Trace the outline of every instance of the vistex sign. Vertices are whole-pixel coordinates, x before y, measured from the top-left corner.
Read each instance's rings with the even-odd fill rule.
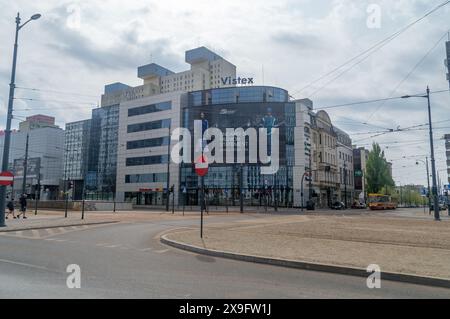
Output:
[[[223,85],[253,85],[254,83],[254,78],[242,78],[240,77],[236,78],[232,78],[230,75],[229,77],[221,78],[221,81]]]

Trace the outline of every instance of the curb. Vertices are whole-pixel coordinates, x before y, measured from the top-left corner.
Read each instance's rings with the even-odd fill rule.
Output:
[[[368,278],[369,274],[365,269],[331,265],[299,261],[280,259],[250,255],[246,255],[228,252],[207,249],[175,241],[167,238],[168,233],[160,237],[160,242],[169,246],[179,249],[195,253],[216,257],[275,266],[298,269],[323,272]],[[382,272],[381,275],[382,280],[394,281],[435,287],[450,288],[450,281],[442,278],[424,277],[415,275],[387,272]]]
[[[0,234],[2,233],[6,233],[18,231],[34,230],[47,229],[51,229],[63,227],[83,226],[88,225],[86,226],[93,225],[99,225],[119,223],[119,221],[106,221],[102,222],[96,222],[76,223],[71,223],[63,225],[38,226],[34,227],[33,226],[20,228],[8,229],[0,229]]]

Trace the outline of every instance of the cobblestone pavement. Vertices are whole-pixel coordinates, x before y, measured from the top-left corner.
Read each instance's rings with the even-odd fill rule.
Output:
[[[168,238],[204,248],[222,251],[268,257],[360,268],[366,268],[371,264],[377,264],[385,271],[443,278],[450,279],[450,224],[447,219],[441,222],[437,222],[421,213],[423,217],[418,218],[420,212],[416,211],[396,213],[370,213],[359,215],[349,215],[335,216],[331,215],[285,216],[250,219],[233,223],[211,224],[206,226],[204,239],[200,241],[198,229],[171,233]]]

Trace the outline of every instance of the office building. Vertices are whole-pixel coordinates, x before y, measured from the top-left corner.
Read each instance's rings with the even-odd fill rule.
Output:
[[[64,133],[62,129],[55,125],[55,118],[42,115],[35,115],[28,118],[19,124],[20,129],[11,133],[11,141],[9,163],[10,170],[14,172],[15,178],[13,188],[9,189],[9,194],[13,193],[14,198],[18,198],[23,191],[24,168],[27,139],[28,138],[27,176],[25,186],[25,192],[30,197],[40,196],[42,200],[58,199],[60,181],[63,175]],[[3,152],[4,134],[0,134],[0,157]]]
[[[125,180],[128,174],[116,176],[117,172],[123,174],[127,167],[123,152],[128,152],[126,144],[139,135],[138,131],[130,133],[124,133],[128,128],[128,118],[131,123],[137,124],[141,121],[147,121],[155,115],[156,111],[147,111],[153,108],[157,110],[161,106],[171,104],[169,108],[170,117],[165,119],[174,124],[180,122],[180,112],[175,110],[182,93],[196,90],[231,86],[221,80],[225,78],[236,78],[236,67],[215,53],[203,47],[190,50],[185,52],[185,60],[190,66],[190,70],[177,73],[157,64],[153,63],[139,67],[136,74],[143,82],[141,86],[133,87],[119,82],[105,86],[101,108],[93,110],[89,151],[88,170],[86,178],[86,185],[90,193],[100,195],[101,198],[111,199],[116,192],[116,183],[124,188],[128,184]],[[133,154],[137,156],[143,152],[147,154],[150,148],[158,147],[158,142],[147,142],[140,146],[132,146]],[[141,130],[140,135],[159,135],[162,128]],[[121,117],[120,131],[119,135],[119,113]],[[160,174],[160,169],[155,169],[156,174]],[[119,200],[123,198],[123,191],[117,191],[122,194]],[[177,173],[173,172],[170,176],[175,177]],[[130,109],[137,109],[136,114]],[[128,117],[128,109],[131,113]],[[158,181],[162,177],[158,175]]]
[[[85,190],[85,180],[87,173],[88,163],[89,145],[91,124],[91,120],[84,120],[66,124],[64,144],[64,169],[63,180],[66,189],[69,193],[69,196],[75,200],[81,200],[83,197],[83,193]]]
[[[338,165],[340,188],[340,199],[347,207],[351,207],[352,204],[355,198],[354,175],[354,161],[353,154],[352,141],[348,134],[341,130],[335,127],[334,130],[337,136],[337,143]]]

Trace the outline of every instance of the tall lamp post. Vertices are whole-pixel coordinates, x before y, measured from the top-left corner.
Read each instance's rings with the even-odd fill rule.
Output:
[[[429,128],[430,144],[431,154],[432,184],[432,188],[434,207],[434,216],[436,221],[440,221],[439,201],[437,189],[436,163],[435,162],[434,145],[432,125],[431,105],[430,98],[430,90],[428,86],[427,88],[426,95],[408,95],[401,97],[405,99],[414,97],[421,98],[426,98],[428,102],[428,108]]]
[[[420,162],[426,165],[427,179],[428,188],[427,192],[428,192],[427,196],[428,200],[429,212],[431,215],[431,198],[430,179],[429,168],[428,161],[428,157],[426,157],[426,161],[421,160],[417,160],[416,163],[416,165],[419,165],[419,161]]]
[[[18,12],[16,19],[16,27],[14,48],[12,70],[7,114],[7,122],[5,131],[4,144],[3,155],[2,170],[3,172],[8,170],[10,146],[11,138],[11,126],[13,107],[15,88],[16,65],[17,61],[18,41],[19,31],[27,24],[33,20],[38,20],[41,16],[40,14],[35,14],[28,20],[24,23],[22,25],[20,15]],[[5,227],[5,212],[6,190],[6,186],[0,186],[0,227]]]

